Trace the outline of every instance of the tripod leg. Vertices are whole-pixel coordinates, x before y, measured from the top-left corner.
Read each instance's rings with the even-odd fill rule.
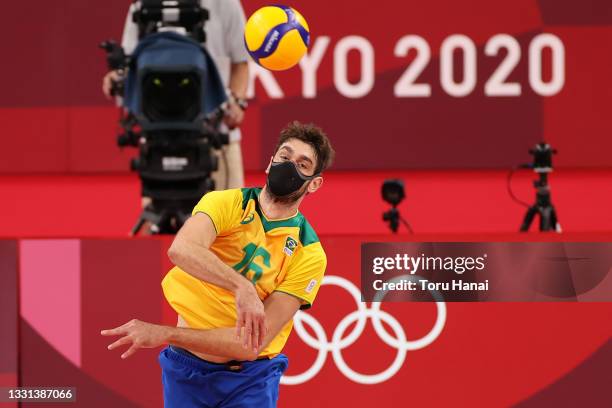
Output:
[[[554,206],[551,205],[551,226],[554,231],[558,233],[562,233],[561,226],[558,222],[556,211],[554,207]]]
[[[539,211],[540,215],[540,231],[549,231],[553,229],[553,225],[551,217],[552,210],[552,206],[547,206],[545,207],[540,207]]]
[[[528,209],[524,217],[523,222],[520,228],[520,232],[524,232],[528,231],[532,222],[534,217],[538,210],[536,204]]]
[[[130,235],[131,236],[135,236],[140,230],[144,224],[145,222],[143,215],[141,215],[131,230]]]
[[[153,232],[152,229],[159,229],[158,225],[163,215],[158,215],[153,211],[151,207],[147,206],[141,213],[135,225],[131,231],[131,235],[133,236],[140,232],[145,223],[149,229],[146,233],[147,235]]]
[[[172,213],[163,209],[160,214],[152,214],[150,233],[153,235],[162,234],[169,234],[174,233],[171,226],[172,218]]]

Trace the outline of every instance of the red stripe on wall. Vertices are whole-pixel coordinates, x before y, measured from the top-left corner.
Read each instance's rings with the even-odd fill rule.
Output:
[[[518,231],[526,209],[511,200],[506,190],[506,171],[399,171],[395,172],[346,172],[325,174],[323,188],[305,199],[301,210],[319,234],[339,234],[390,233],[382,218],[382,213],[390,208],[379,195],[382,182],[388,178],[401,178],[405,181],[407,197],[399,208],[403,216],[410,222],[417,233],[489,233]],[[113,176],[36,176],[0,177],[0,236],[63,237],[86,236],[126,236],[140,213],[140,189],[137,175]],[[612,231],[612,191],[609,187],[612,179],[612,171],[585,170],[581,171],[561,170],[550,174],[552,200],[556,207],[564,231]],[[513,189],[520,198],[530,203],[535,202],[535,193],[531,182],[536,176],[528,170],[517,175],[513,181]],[[265,184],[265,174],[261,172],[247,174],[246,184],[253,186]]]

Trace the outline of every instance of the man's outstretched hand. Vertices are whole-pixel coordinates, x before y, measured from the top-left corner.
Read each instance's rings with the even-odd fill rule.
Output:
[[[111,350],[123,345],[131,346],[120,357],[124,359],[132,355],[140,348],[154,348],[167,343],[169,327],[152,324],[134,319],[129,322],[116,328],[101,331],[101,335],[106,336],[123,336],[107,347]]]
[[[249,348],[254,352],[259,352],[264,343],[267,332],[266,317],[263,303],[259,297],[253,285],[248,281],[241,277],[244,281],[235,292],[237,314],[236,329],[236,340],[242,343],[242,348]],[[102,336],[121,336],[118,340],[108,346],[109,351],[123,345],[130,346],[120,357],[124,359],[132,355],[140,348],[154,348],[168,343],[172,333],[173,327],[157,325],[134,319],[124,325],[111,329],[101,331]]]
[[[263,346],[265,336],[267,331],[266,322],[266,317],[263,304],[254,287],[249,281],[245,280],[245,284],[240,286],[235,292],[235,297],[237,313],[236,330],[236,337],[239,341],[241,337],[244,349],[249,347],[256,352]]]

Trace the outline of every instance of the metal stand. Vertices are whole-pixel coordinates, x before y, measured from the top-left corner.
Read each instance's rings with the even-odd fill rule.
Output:
[[[535,216],[539,215],[540,219],[539,228],[540,231],[550,231],[561,232],[561,227],[558,221],[556,212],[551,200],[550,188],[548,184],[548,173],[544,172],[539,173],[539,180],[534,180],[534,186],[536,190],[536,203],[528,208],[519,231],[524,232],[528,231]]]
[[[415,233],[409,223],[400,215],[399,211],[394,204],[393,208],[383,214],[383,220],[388,222],[389,226],[393,233],[397,233],[399,226],[400,220],[412,235]]]
[[[190,212],[174,208],[168,209],[163,209],[160,211],[155,211],[153,205],[149,203],[143,210],[131,231],[131,235],[133,236],[139,233],[146,222],[150,225],[148,232],[153,235],[158,234],[175,234],[192,214]]]

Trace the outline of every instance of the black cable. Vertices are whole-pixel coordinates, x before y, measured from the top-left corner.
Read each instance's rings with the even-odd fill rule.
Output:
[[[412,235],[414,235],[414,231],[409,223],[402,217],[399,218],[406,227]]]
[[[525,164],[522,166],[514,166],[509,172],[507,178],[507,190],[512,200],[519,204],[528,208],[532,206],[531,205],[521,200],[513,193],[511,184],[512,178],[515,172],[520,168],[526,168]]]

